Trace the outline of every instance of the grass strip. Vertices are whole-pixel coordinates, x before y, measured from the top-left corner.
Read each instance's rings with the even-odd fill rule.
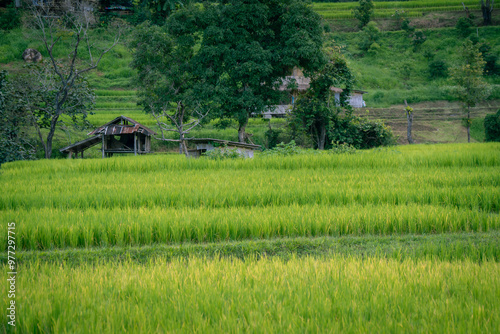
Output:
[[[18,252],[17,257],[18,264],[34,262],[63,263],[76,266],[88,263],[133,261],[139,263],[147,263],[154,258],[161,258],[167,261],[180,257],[231,257],[243,259],[250,257],[278,257],[282,259],[289,259],[293,257],[309,256],[320,257],[334,255],[368,257],[374,256],[401,260],[406,259],[418,260],[423,259],[450,261],[467,260],[480,263],[486,260],[500,262],[500,231],[492,231],[487,233],[456,233],[429,235],[381,236],[372,235],[360,236],[306,238],[285,238],[266,240],[252,240],[201,244],[189,243],[174,245],[159,244],[150,246],[138,247],[116,247]],[[0,256],[0,264],[7,264],[7,256],[4,251]]]

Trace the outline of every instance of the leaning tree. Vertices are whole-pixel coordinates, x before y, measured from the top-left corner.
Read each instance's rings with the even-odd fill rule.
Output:
[[[52,156],[52,142],[57,128],[63,120],[65,115],[72,121],[86,118],[87,110],[93,105],[93,94],[84,78],[86,73],[97,68],[104,55],[110,51],[118,42],[120,37],[119,27],[113,41],[105,47],[96,46],[99,36],[93,34],[92,29],[96,23],[95,12],[91,4],[80,0],[64,0],[62,1],[28,1],[26,5],[30,14],[26,21],[30,29],[30,36],[36,38],[41,41],[48,59],[41,64],[33,67],[30,84],[26,92],[26,99],[36,128],[47,159]],[[67,49],[67,54],[62,57],[58,56],[63,49]],[[42,133],[41,128],[48,128],[46,136]]]

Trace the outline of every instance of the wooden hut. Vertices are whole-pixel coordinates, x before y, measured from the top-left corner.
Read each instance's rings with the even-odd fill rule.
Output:
[[[83,159],[83,152],[93,146],[102,143],[102,157],[109,157],[116,153],[127,153],[140,154],[151,153],[151,136],[157,133],[150,129],[130,118],[123,116],[119,116],[113,120],[99,127],[88,134],[92,137],[65,147],[60,150],[63,153],[67,153],[70,159],[74,153],[77,157],[80,152]]]

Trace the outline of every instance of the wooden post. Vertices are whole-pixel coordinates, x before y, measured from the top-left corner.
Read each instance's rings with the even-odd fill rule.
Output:
[[[102,136],[102,158],[105,158],[105,137],[103,133]]]
[[[410,107],[408,105],[406,100],[404,100],[405,104],[405,109],[407,117],[407,122],[408,120],[407,127],[407,137],[409,144],[414,144],[414,142],[412,138],[412,133],[413,113],[413,109]]]
[[[137,155],[137,135],[138,134],[134,133],[134,154]]]
[[[72,159],[72,153],[74,152],[70,151],[69,150],[68,157],[66,158],[71,159]]]
[[[81,159],[85,158],[84,157],[84,152],[82,149],[81,154]]]

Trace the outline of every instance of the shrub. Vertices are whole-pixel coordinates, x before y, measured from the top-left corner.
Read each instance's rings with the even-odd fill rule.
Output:
[[[362,36],[361,41],[359,46],[361,50],[368,51],[372,45],[373,44],[377,42],[380,38],[380,30],[375,22],[369,22],[363,29],[362,33],[361,34]],[[378,47],[380,48],[380,44]]]
[[[473,25],[473,23],[471,19],[470,18],[462,17],[458,19],[455,27],[459,35],[464,37],[470,34],[470,29]]]
[[[18,8],[17,10],[13,2],[12,4],[8,5],[4,10],[0,9],[0,30],[11,30],[20,26],[21,20],[21,12]]]
[[[282,130],[277,130],[269,128],[265,133],[265,137],[267,145],[267,148],[271,149],[275,147],[279,142],[279,138],[282,132]]]
[[[484,121],[485,135],[485,141],[490,142],[500,142],[500,109],[499,109],[496,114],[491,114],[486,116]]]
[[[373,13],[374,3],[370,0],[359,0],[359,6],[354,9],[353,10],[353,14],[355,18],[359,20],[359,28],[361,29],[366,26],[369,22]]]
[[[290,143],[286,144],[285,145],[282,141],[281,143],[276,145],[274,148],[267,150],[262,153],[264,155],[270,155],[289,156],[296,155],[300,153],[300,149],[296,146],[296,144],[294,140],[293,139]]]
[[[371,44],[367,52],[369,55],[373,56],[377,55],[380,49],[380,45],[377,43],[375,42]]]
[[[217,160],[228,159],[232,159],[243,158],[243,157],[240,152],[236,148],[232,149],[229,149],[226,144],[224,147],[218,147],[212,150],[206,152],[204,155],[210,159]]]
[[[410,26],[410,22],[409,20],[405,18],[402,22],[401,25],[401,29],[405,31],[410,34],[414,32],[415,28],[412,26]]]
[[[380,120],[374,121],[366,120],[356,116],[348,118],[340,118],[335,121],[333,127],[329,131],[329,137],[332,142],[339,143],[344,143],[354,147],[357,149],[367,149],[382,146],[395,145],[395,139],[391,129]]]
[[[355,154],[356,152],[356,148],[353,146],[349,144],[345,143],[340,144],[339,142],[332,142],[332,147],[329,152],[335,154]]]
[[[427,37],[425,35],[422,30],[417,30],[413,33],[412,38],[412,42],[411,42],[414,48],[416,49],[425,42]]]
[[[446,64],[443,60],[434,60],[429,63],[429,74],[430,78],[436,78],[447,77],[448,73],[448,68]]]

